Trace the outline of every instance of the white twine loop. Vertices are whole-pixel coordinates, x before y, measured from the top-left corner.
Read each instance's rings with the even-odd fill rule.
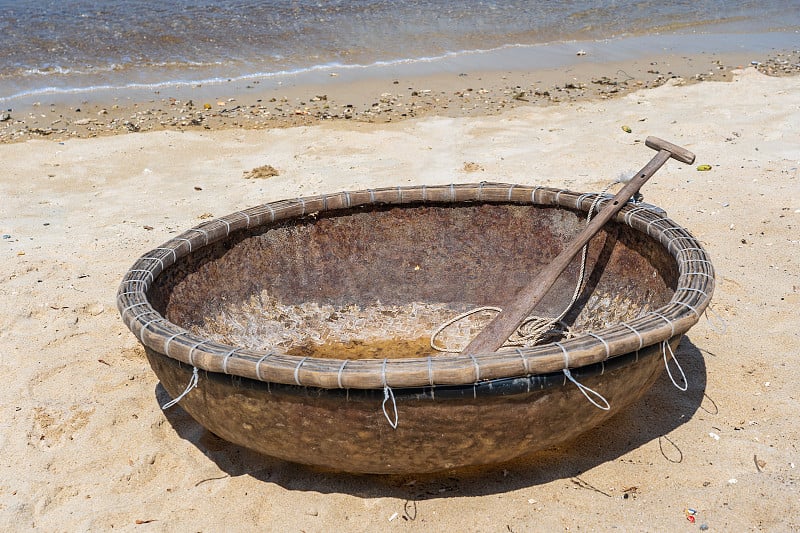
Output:
[[[384,399],[382,403],[382,407],[383,413],[388,422],[393,429],[397,429],[399,418],[399,416],[393,391],[388,385],[384,385]],[[391,400],[394,419],[391,418],[387,410],[386,405],[389,400]]]
[[[386,371],[387,359],[384,358],[382,368],[382,378],[384,394],[382,405],[383,414],[393,429],[397,428],[399,420],[399,416],[393,391],[387,382],[386,375]],[[387,411],[386,405],[389,400],[391,400],[393,413],[394,413],[394,419],[392,419]]]
[[[723,317],[713,309],[711,305],[706,307],[706,308],[704,313],[711,329],[715,332],[721,335],[725,335],[727,331],[727,324]],[[709,315],[713,315],[713,318],[709,316]]]
[[[453,324],[467,317],[480,312],[487,311],[501,312],[500,307],[482,306],[462,313],[440,325],[432,334],[430,340],[430,345],[432,349],[445,353],[458,353],[462,350],[438,345],[436,343],[437,337],[447,328]]]
[[[590,403],[602,410],[607,411],[610,409],[610,404],[602,395],[592,389],[585,386],[580,383],[572,376],[570,371],[565,367],[562,371],[568,380],[575,384]],[[588,393],[590,393],[599,399],[604,405],[601,405],[594,400]]]
[[[164,410],[168,409],[180,402],[192,389],[196,388],[199,380],[199,375],[197,367],[193,367],[192,377],[190,379],[189,383],[184,391],[180,395],[168,402],[164,404],[161,408]]]
[[[666,339],[662,343],[662,353],[666,369],[669,377],[675,387],[684,392],[688,389],[688,380],[670,345]],[[670,355],[676,366],[680,372],[684,385],[682,386],[677,383],[672,374],[667,356],[667,351],[669,351]]]

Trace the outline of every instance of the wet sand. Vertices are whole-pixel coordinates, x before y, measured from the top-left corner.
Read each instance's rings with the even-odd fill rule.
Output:
[[[644,88],[655,88],[668,82],[729,81],[733,69],[753,66],[772,77],[800,74],[800,52],[784,51],[761,56],[748,53],[674,55],[652,55],[645,59],[616,62],[598,62],[590,56],[581,56],[580,60],[565,67],[533,70],[477,71],[408,77],[353,78],[351,74],[333,72],[324,80],[290,80],[278,87],[262,88],[260,81],[232,82],[218,86],[158,91],[147,96],[133,91],[113,98],[104,93],[97,96],[47,97],[4,112],[0,124],[0,142],[14,142],[40,138],[58,141],[133,132],[280,128],[334,121],[385,123],[429,116],[461,117],[495,115],[516,107],[533,105],[542,106],[619,97]]]

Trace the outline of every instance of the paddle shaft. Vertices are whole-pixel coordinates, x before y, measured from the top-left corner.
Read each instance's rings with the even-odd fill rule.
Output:
[[[620,211],[630,198],[634,196],[648,179],[671,157],[687,163],[694,162],[694,155],[684,149],[653,137],[648,137],[646,141],[647,146],[659,150],[655,157],[636,174],[567,246],[558,256],[527,285],[517,292],[512,301],[502,307],[502,311],[462,350],[460,354],[475,354],[493,352],[500,348],[530,314],[552,287],[556,280],[578,253],[605,224]]]

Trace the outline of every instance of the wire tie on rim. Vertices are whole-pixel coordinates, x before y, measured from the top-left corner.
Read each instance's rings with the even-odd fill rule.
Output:
[[[261,374],[260,367],[263,361],[269,357],[274,353],[270,351],[262,356],[257,362],[256,365],[256,375],[258,379],[258,380],[263,382],[265,381]]]
[[[299,379],[299,371],[304,362],[308,359],[308,356],[306,356],[301,359],[296,367],[294,371],[294,377],[295,381],[298,386],[302,386],[302,385]]]
[[[172,248],[160,247],[155,249],[156,250],[163,250],[171,252],[173,256],[173,263],[177,262],[177,255],[175,249],[176,248]]]
[[[223,373],[228,374],[228,372],[227,367],[229,358],[237,351],[241,348],[234,348],[228,352],[224,357],[223,359],[222,366]]]
[[[516,351],[517,353],[521,358],[523,362],[523,366],[527,377],[530,375],[529,364],[526,352],[521,348],[517,348]]]
[[[570,361],[568,352],[566,348],[559,342],[554,342],[554,344],[558,346],[562,351],[564,360],[564,369],[568,369],[570,365]]]
[[[610,354],[610,348],[606,340],[604,339],[600,336],[591,332],[586,333],[595,338],[603,343],[605,349],[606,355],[606,359],[609,359],[611,355]]]
[[[174,240],[180,241],[188,243],[189,252],[191,253],[193,250],[193,246],[191,240],[183,237],[175,237]]]
[[[127,312],[136,307],[137,307],[145,305],[149,305],[149,302],[144,301],[146,302],[140,302],[130,305],[126,307],[122,310],[121,315],[123,315]]]
[[[638,362],[639,352],[643,346],[643,339],[640,333],[632,326],[622,321],[621,324],[631,330],[637,337],[639,341],[639,346],[636,351],[636,357],[635,362]]]
[[[647,210],[647,208],[642,206],[638,206],[633,208],[626,212],[623,219],[625,223],[630,227],[632,223],[631,220],[634,215],[640,211],[645,210]]]
[[[156,318],[152,319],[145,323],[144,324],[140,330],[139,334],[139,338],[142,343],[144,344],[144,335],[148,328],[150,324],[155,323],[153,322],[163,321],[164,319],[160,315]]]
[[[536,203],[536,192],[541,189],[542,189],[542,186],[540,186],[536,185],[531,192],[531,203],[535,205]]]
[[[169,347],[171,342],[178,337],[188,332],[182,331],[184,332],[179,332],[172,335],[165,340],[164,345],[164,352],[167,356],[172,357],[170,353],[169,352]]]
[[[342,379],[342,375],[345,367],[349,361],[350,360],[344,360],[343,364],[340,367],[337,374],[337,382],[339,389],[344,388],[343,386]]]
[[[713,282],[715,283],[715,277],[712,275],[705,272],[695,271],[688,271],[690,272],[685,272],[680,275],[685,276],[703,276],[709,279]]]
[[[651,311],[650,314],[654,315],[663,320],[671,327],[671,333],[670,337],[674,336],[675,334],[675,328],[673,322],[668,318],[662,314],[655,311]]]
[[[155,280],[155,276],[153,276],[153,271],[151,270],[146,270],[143,268],[135,268],[128,271],[129,272],[143,272],[149,276],[150,276],[150,280],[149,283],[151,283]],[[159,261],[158,257],[145,257],[145,259],[151,259],[155,261]]]
[[[669,343],[667,339],[662,342],[662,350],[665,366],[669,377],[675,387],[684,393],[688,388],[688,380]],[[667,358],[667,350],[669,351],[671,357],[681,374],[681,376],[685,385],[681,387],[675,380],[669,366],[669,362]]]
[[[196,388],[199,380],[199,375],[197,367],[193,367],[193,371],[189,383],[186,388],[181,394],[170,401],[161,406],[162,410],[166,410],[177,404],[179,402],[193,389]]]
[[[190,364],[194,367],[196,366],[194,360],[194,352],[198,347],[208,341],[202,340],[193,345],[189,352],[189,364]]]
[[[680,300],[677,300],[673,302],[673,303],[684,306],[685,307],[691,310],[695,315],[698,321],[701,315],[698,311],[696,311],[698,310],[689,304]]]
[[[209,239],[208,234],[206,230],[201,228],[193,228],[192,231],[198,232],[204,236],[206,247],[209,243]]]
[[[469,356],[472,360],[474,365],[476,377],[475,378],[475,382],[481,381],[480,380],[480,368],[479,364],[477,360],[473,354],[469,354]]]

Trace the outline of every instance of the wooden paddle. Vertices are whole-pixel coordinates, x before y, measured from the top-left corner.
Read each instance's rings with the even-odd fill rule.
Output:
[[[670,158],[689,164],[694,163],[695,155],[683,148],[653,136],[646,138],[645,145],[658,151],[657,155],[635,175],[547,267],[543,270],[527,285],[517,292],[512,301],[502,306],[502,311],[459,353],[464,354],[477,354],[497,351],[532,312],[577,254],[606,223],[620,211],[630,198],[634,196],[648,179]]]

